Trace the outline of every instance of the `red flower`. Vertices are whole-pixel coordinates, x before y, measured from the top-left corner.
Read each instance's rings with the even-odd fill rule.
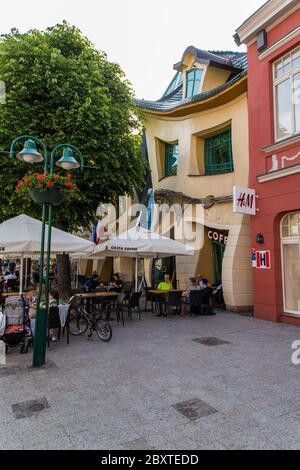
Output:
[[[46,184],[47,186],[52,187],[53,187],[55,183],[52,181],[47,181]]]
[[[24,183],[27,183],[29,180],[25,175],[23,178]]]
[[[41,183],[39,183],[38,186],[39,188],[43,188],[43,184]]]
[[[67,180],[68,179],[72,179],[72,175],[69,173],[67,174],[66,175]]]
[[[59,175],[55,175],[57,174],[53,175],[53,179],[57,180],[58,178],[59,180]]]
[[[45,175],[43,174],[36,174],[36,177],[38,181],[43,181],[45,179]]]
[[[66,188],[69,189],[72,187],[72,183],[70,182],[66,182],[65,185]]]

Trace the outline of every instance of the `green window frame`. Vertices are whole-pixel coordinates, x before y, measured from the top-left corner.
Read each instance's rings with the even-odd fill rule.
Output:
[[[202,79],[203,71],[203,70],[198,68],[194,68],[186,73],[186,97],[188,98],[200,93],[200,84]]]
[[[228,129],[211,137],[205,138],[204,153],[204,160],[205,174],[208,175],[222,174],[232,172],[234,171],[233,155],[232,150],[232,134],[231,129]]]
[[[178,160],[179,153],[178,148],[178,143],[172,144],[166,143],[165,146],[165,177],[173,176],[177,176]]]

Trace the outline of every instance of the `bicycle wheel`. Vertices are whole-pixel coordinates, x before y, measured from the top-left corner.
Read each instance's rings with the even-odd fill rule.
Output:
[[[82,335],[87,331],[88,327],[88,323],[87,319],[83,316],[76,310],[72,310],[70,311],[70,315],[69,326],[70,334],[74,336]]]
[[[111,340],[112,336],[112,330],[110,324],[106,321],[102,319],[97,319],[95,325],[95,329],[96,333],[101,340],[105,342],[109,342]]]

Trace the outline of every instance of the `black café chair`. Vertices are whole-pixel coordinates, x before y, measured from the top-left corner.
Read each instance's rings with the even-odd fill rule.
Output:
[[[166,307],[167,305],[167,313],[171,312],[174,313],[175,311],[175,315],[181,315],[182,309],[182,291],[170,291],[168,295],[167,302]]]
[[[50,349],[50,340],[51,342],[50,331],[52,329],[59,328],[59,339],[61,336],[61,323],[59,313],[59,309],[57,306],[53,306],[49,308],[48,325],[47,339],[48,343],[48,349]],[[66,329],[67,335],[67,345],[69,345],[70,330],[69,326],[70,320],[70,307],[69,309],[65,324],[62,331],[63,337]]]
[[[210,289],[205,289],[203,290],[194,290],[190,291],[189,297],[190,313],[193,317],[194,314],[205,315],[215,315],[211,306],[212,290]]]
[[[59,328],[59,330],[61,329],[61,325],[59,313],[59,310],[57,306],[54,306],[49,308],[48,325],[48,349],[50,349],[50,343],[51,339],[50,334],[50,330],[53,329]]]
[[[126,299],[127,294],[123,292],[121,292],[117,299],[113,304],[113,308],[116,313],[116,317],[117,323],[119,323],[121,318],[123,327],[125,326],[124,317],[124,313],[123,311],[125,307],[127,302]]]
[[[128,315],[128,319],[129,317],[132,321],[132,315],[134,310],[137,309],[139,314],[139,319],[141,319],[141,314],[140,301],[142,293],[143,292],[133,292],[129,297],[128,301],[125,304],[124,302],[124,307],[126,308]],[[126,297],[125,300],[126,302]]]

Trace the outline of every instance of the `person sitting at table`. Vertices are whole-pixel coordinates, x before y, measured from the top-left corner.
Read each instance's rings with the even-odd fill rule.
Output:
[[[39,283],[39,276],[38,269],[34,266],[32,266],[31,271],[30,278],[30,282],[33,287],[36,287]]]
[[[161,282],[159,284],[157,288],[158,290],[162,291],[167,292],[173,289],[172,282],[171,284],[170,276],[167,274],[164,275],[164,280]],[[165,296],[163,295],[158,295],[156,300],[159,304],[159,309],[160,313],[156,316],[159,317],[165,317],[168,316],[164,313],[163,312],[163,306],[165,302]]]
[[[196,281],[198,285],[200,288],[201,289],[205,289],[207,286],[209,282],[207,279],[203,278],[203,276],[202,275],[198,275],[196,279]]]
[[[113,283],[117,289],[123,289],[124,284],[122,279],[121,278],[119,273],[115,273],[113,276]]]
[[[200,290],[201,288],[197,282],[198,281],[194,278],[190,278],[189,281],[190,281],[190,285],[187,291],[183,293],[183,297],[189,299],[190,293],[191,291]]]
[[[32,290],[33,291],[28,292],[26,296],[26,299],[28,307],[28,314],[30,321],[30,327],[32,334],[33,338],[35,334],[36,313],[36,298],[37,294],[36,291]]]
[[[93,289],[96,289],[99,284],[98,274],[96,273],[95,273],[91,276],[93,277],[89,277],[85,280],[84,287],[87,292],[89,292]]]
[[[49,308],[58,306],[58,292],[54,289],[50,289],[49,294]],[[59,334],[59,328],[55,328],[49,331],[52,337],[51,340],[54,342],[56,342],[58,338]],[[45,303],[44,301],[41,305],[41,307],[45,307]]]

